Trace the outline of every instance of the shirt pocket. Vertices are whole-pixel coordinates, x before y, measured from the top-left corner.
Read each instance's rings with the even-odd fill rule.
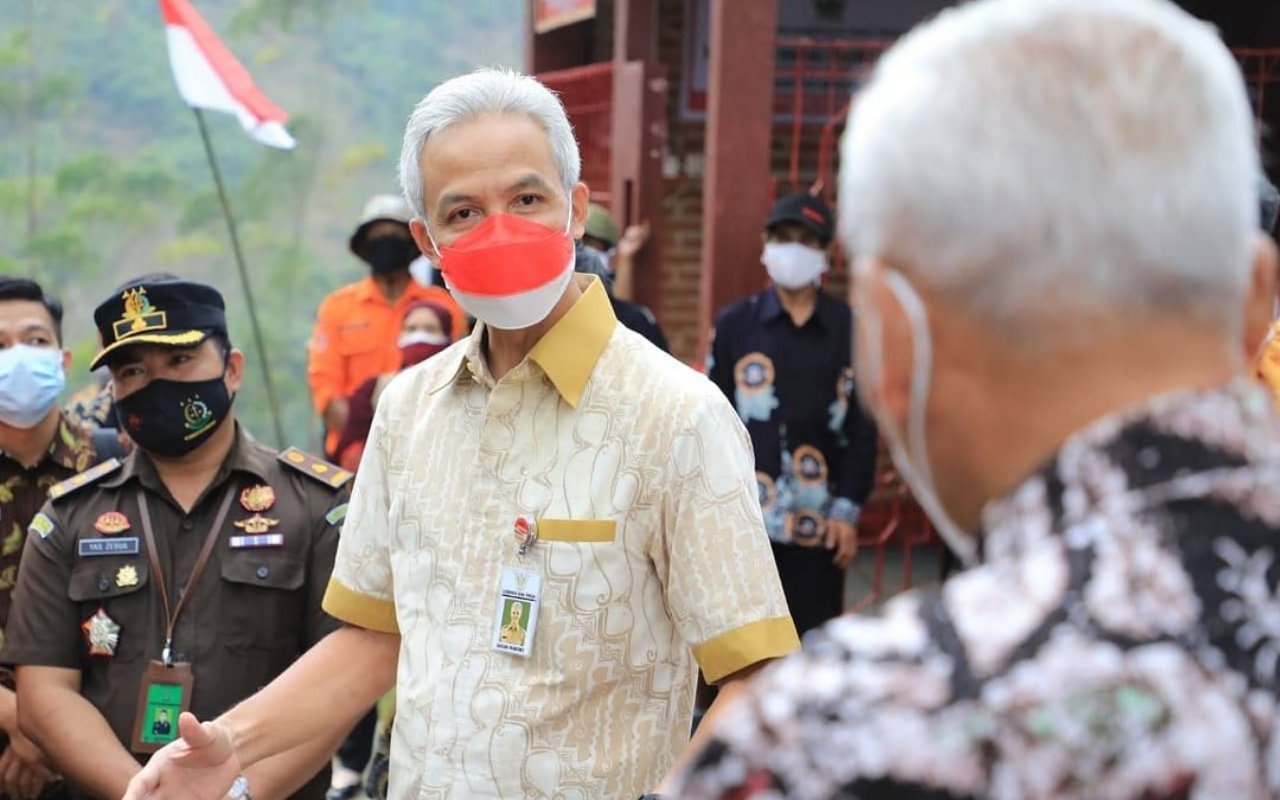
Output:
[[[551,617],[576,618],[576,624],[597,625],[600,621],[589,622],[618,600],[615,587],[621,586],[622,576],[628,573],[626,552],[617,537],[617,522],[612,519],[570,519],[538,518],[537,523],[537,539],[533,550],[538,551],[544,577],[544,599],[548,620],[548,631],[555,630],[558,624]]]
[[[146,654],[151,609],[149,591],[143,591],[150,583],[147,559],[139,556],[83,557],[72,569],[68,583],[68,598],[79,606],[81,623],[88,620],[101,609],[121,629],[113,657],[118,660],[133,660]],[[154,656],[159,657],[161,642],[152,642]],[[87,658],[89,650],[85,642],[83,652]]]
[[[300,555],[263,548],[232,551],[223,556],[220,566],[222,596],[218,615],[221,640],[232,649],[279,650],[294,654],[300,649],[305,627],[305,593],[306,563]]]
[[[606,543],[616,541],[616,521],[611,519],[567,519],[539,518],[536,523],[538,540],[547,542],[588,543]]]
[[[336,338],[336,349],[342,356],[353,356],[371,352],[378,348],[381,342],[374,325],[366,322],[339,326]]]

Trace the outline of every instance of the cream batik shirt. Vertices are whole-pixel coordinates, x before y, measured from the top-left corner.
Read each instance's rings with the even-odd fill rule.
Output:
[[[347,623],[402,635],[389,793],[394,800],[430,798],[633,798],[655,787],[689,738],[697,666],[713,681],[798,648],[759,510],[750,442],[734,411],[713,384],[617,323],[601,283],[591,278],[581,298],[516,368],[495,382],[480,351],[483,330],[397,378],[383,394],[351,500],[324,608]],[[519,565],[542,575],[542,598],[531,655],[527,659],[493,650],[495,611],[502,568]],[[521,559],[512,528],[518,515],[536,518],[538,540]]]

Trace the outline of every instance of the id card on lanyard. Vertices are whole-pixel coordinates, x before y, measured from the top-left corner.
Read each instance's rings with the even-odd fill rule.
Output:
[[[165,636],[160,660],[150,660],[140,682],[131,741],[131,751],[138,753],[153,753],[178,737],[178,716],[190,708],[194,685],[194,678],[190,662],[174,662],[172,658],[173,637],[178,617],[193,593],[209,559],[235,494],[235,485],[230,483],[184,588],[175,603],[171,605],[166,581],[160,564],[145,491],[139,490],[138,503],[150,566],[165,614]]]
[[[541,597],[541,575],[525,561],[527,554],[536,542],[537,536],[536,522],[529,517],[518,517],[514,525],[517,548],[516,566],[504,565],[501,571],[500,583],[496,602],[492,648],[497,651],[526,658],[532,653]]]

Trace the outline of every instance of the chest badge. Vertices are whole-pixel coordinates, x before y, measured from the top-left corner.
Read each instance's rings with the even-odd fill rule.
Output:
[[[239,498],[240,503],[245,510],[257,513],[269,510],[276,503],[276,496],[273,488],[264,484],[259,484],[247,488],[242,491]]]
[[[255,514],[247,519],[233,522],[234,526],[244,531],[248,534],[255,535],[267,533],[271,528],[279,524],[279,520],[262,516],[261,514]]]
[[[743,356],[735,365],[734,371],[735,385],[735,405],[741,419],[745,422],[768,422],[779,404],[774,387],[776,373],[772,360],[763,353],[755,352]]]
[[[118,511],[109,511],[100,515],[94,523],[95,530],[104,535],[114,535],[131,529],[131,524],[127,517],[122,513]]]
[[[105,611],[104,607],[99,607],[96,613],[82,623],[81,629],[86,641],[90,657],[109,658],[114,656],[118,645],[121,628]]]
[[[140,581],[139,575],[136,568],[132,565],[124,565],[117,571],[115,581],[118,588],[128,588],[137,586]]]
[[[273,487],[263,484],[259,484],[247,488],[242,491],[239,498],[240,503],[244,509],[254,514],[247,519],[237,521],[233,523],[236,527],[251,535],[258,535],[266,533],[273,527],[279,524],[279,520],[263,516],[262,512],[267,511],[275,505],[276,497]]]

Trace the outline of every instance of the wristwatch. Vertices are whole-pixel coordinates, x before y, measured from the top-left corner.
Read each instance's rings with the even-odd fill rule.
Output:
[[[233,782],[232,786],[228,790],[226,796],[232,800],[254,800],[249,789],[249,783],[247,779],[244,775],[238,775]]]

